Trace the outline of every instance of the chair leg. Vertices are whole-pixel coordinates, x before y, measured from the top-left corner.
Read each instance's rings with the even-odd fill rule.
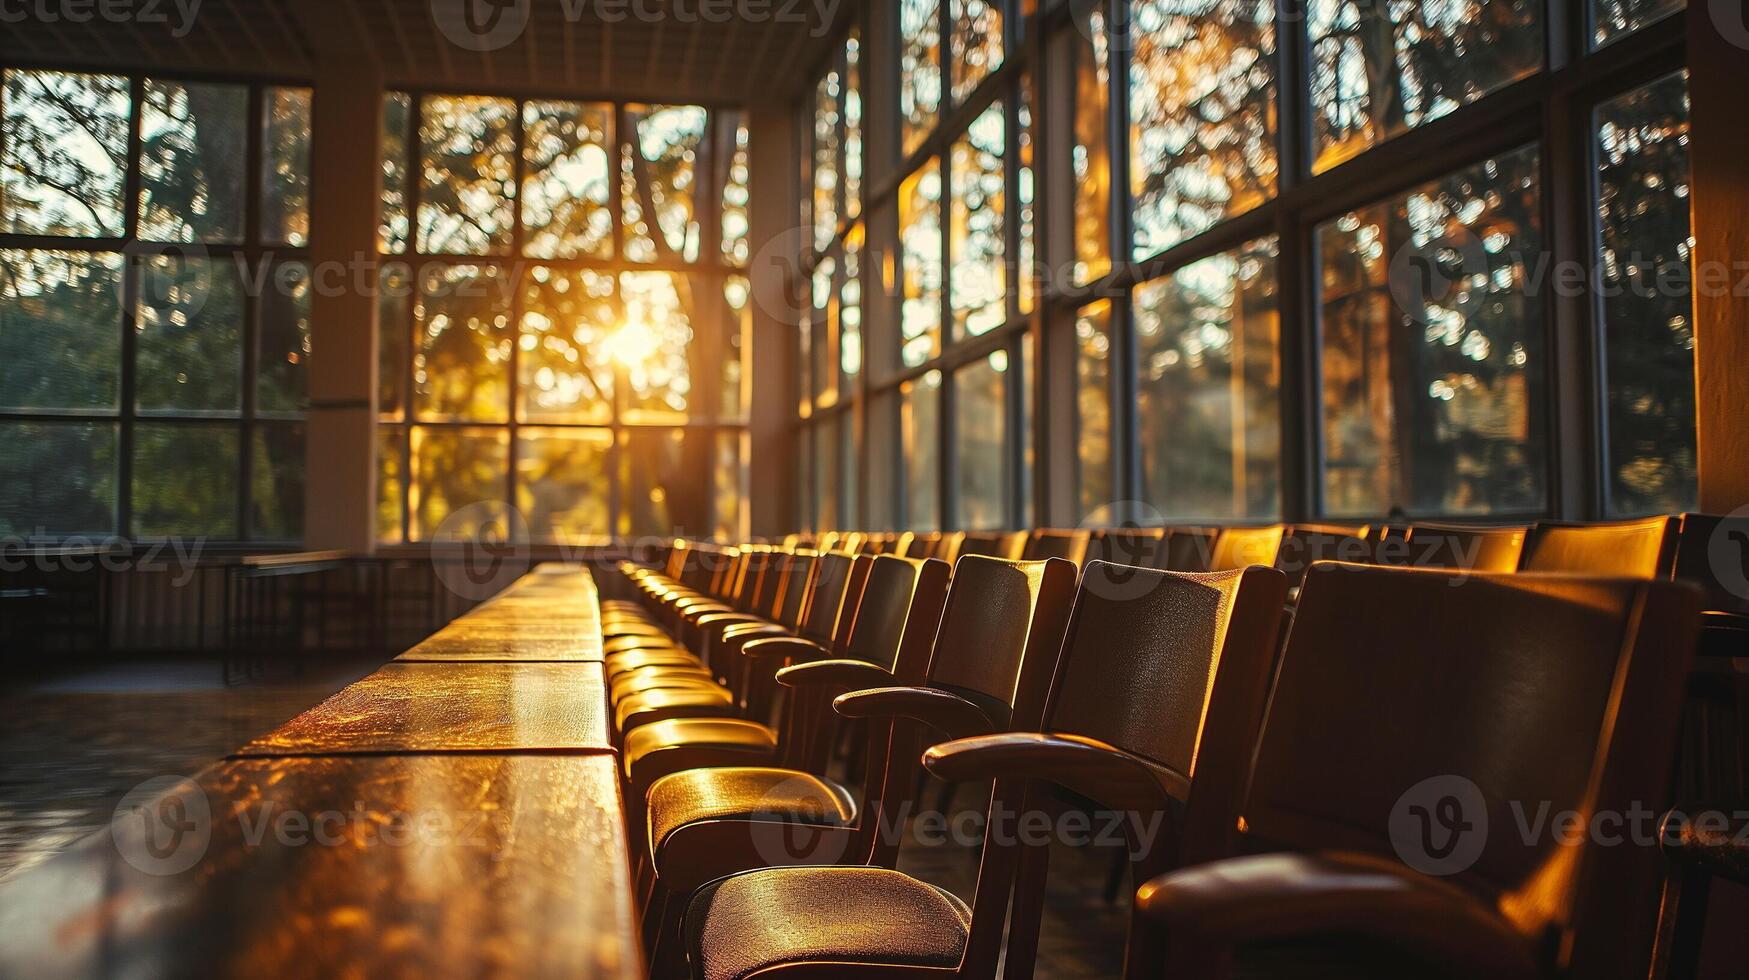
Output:
[[[1652,980],[1691,980],[1697,976],[1703,943],[1712,875],[1697,869],[1679,869],[1671,872],[1666,878],[1659,914],[1658,949],[1654,958]]]

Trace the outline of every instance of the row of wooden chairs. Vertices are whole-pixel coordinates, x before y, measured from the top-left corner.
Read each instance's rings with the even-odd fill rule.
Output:
[[[1052,786],[1121,812],[1171,815],[1158,840],[1136,833],[1129,852],[1139,890],[1126,963],[1128,976],[1215,976],[1284,947],[1397,975],[1426,975],[1434,965],[1463,974],[1617,976],[1644,962],[1658,933],[1636,896],[1657,896],[1662,866],[1647,851],[1486,835],[1462,864],[1436,876],[1404,859],[1401,820],[1449,813],[1450,785],[1480,787],[1483,810],[1458,817],[1510,829],[1514,802],[1599,814],[1662,796],[1702,598],[1671,582],[1684,538],[1704,523],[1688,518],[1614,526],[1519,528],[1515,560],[1498,571],[1511,529],[1460,541],[1457,529],[1256,528],[1031,532],[994,557],[954,543],[956,563],[909,555],[918,535],[877,554],[853,534],[819,542],[857,550],[678,544],[662,567],[622,566],[638,598],[603,604],[616,723],[637,833],[653,974],[709,976],[992,976],[1005,950],[1008,975],[1025,976],[1036,942],[1048,850],[991,834],[971,904],[894,870],[898,842],[883,833],[912,801],[919,762],[946,780],[996,779],[992,807],[1031,812],[1061,805]],[[841,718],[866,725],[866,776],[857,788],[830,779],[826,763]],[[1382,567],[1388,543],[1445,534],[1461,561],[1426,569]],[[1294,583],[1301,589],[1285,647],[1277,641]],[[1527,575],[1553,566],[1595,577]],[[1376,565],[1310,564],[1329,556]]]

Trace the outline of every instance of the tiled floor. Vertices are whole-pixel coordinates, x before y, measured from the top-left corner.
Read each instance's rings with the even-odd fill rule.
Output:
[[[326,663],[296,675],[254,680],[226,687],[221,663],[211,660],[158,659],[66,670],[0,693],[0,881],[107,825],[119,800],[136,784],[160,775],[190,775],[254,737],[272,729],[377,666],[374,661]]]

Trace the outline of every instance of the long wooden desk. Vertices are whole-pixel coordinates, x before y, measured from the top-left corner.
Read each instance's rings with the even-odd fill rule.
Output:
[[[166,777],[119,809],[113,826],[0,887],[0,977],[641,977],[643,973],[615,754],[609,744],[596,588],[587,571],[542,566],[412,651],[187,781]]]

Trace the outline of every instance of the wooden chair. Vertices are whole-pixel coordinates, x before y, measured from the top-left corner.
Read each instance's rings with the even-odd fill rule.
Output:
[[[885,688],[893,698],[903,691],[932,705],[954,699],[1006,721],[1006,710],[1029,639],[1048,648],[1060,634],[1073,590],[1074,570],[1065,563],[1008,563],[976,558],[961,559],[948,592],[949,569],[940,562],[883,556],[875,558],[845,658],[797,663],[778,672],[778,680],[793,690],[791,711],[803,710],[791,732],[804,740],[796,768],[745,766],[691,769],[657,778],[647,789],[648,851],[655,879],[646,925],[658,943],[653,962],[681,964],[677,930],[687,895],[710,879],[783,859],[891,863],[890,846],[879,833],[916,785],[917,736],[903,712],[870,710],[854,716],[869,718],[866,774],[859,794],[823,775],[832,728],[813,723],[804,705],[822,706],[839,693],[864,688]],[[792,853],[790,831],[772,824],[808,824],[819,839]]]
[[[1092,533],[1087,550],[1087,560],[1148,568],[1160,568],[1165,548],[1166,532],[1164,528],[1115,528],[1100,530]]]
[[[1223,851],[1262,709],[1285,589],[1283,574],[1264,567],[1211,575],[1187,575],[1089,562],[1046,699],[1016,702],[1016,730],[1029,727],[1035,734],[970,735],[933,747],[923,757],[929,770],[952,781],[997,780],[976,889],[972,904],[887,867],[781,868],[738,874],[712,882],[696,893],[686,918],[688,952],[695,977],[718,980],[774,975],[805,977],[994,977],[1007,927],[1009,964],[1028,967],[1036,945],[1046,849],[1012,833],[1013,817],[1044,806],[1045,786],[1059,787],[1144,818],[1172,814],[1163,839],[1132,839],[1137,866],[1143,875],[1175,865],[1180,855]],[[1149,933],[1135,932],[1134,959],[1147,961]],[[1020,687],[1036,683],[1029,659]]]
[[[932,532],[916,533],[906,532],[911,535],[905,549],[899,553],[901,557],[917,558],[940,557],[936,552],[939,547],[942,536],[940,532]]]
[[[1010,537],[1007,532],[993,531],[968,531],[961,533],[958,548],[954,560],[967,555],[980,555],[994,557],[1007,557],[1010,547]]]
[[[1206,568],[1210,571],[1228,571],[1255,565],[1275,566],[1287,528],[1281,524],[1260,527],[1229,527],[1221,529],[1214,539]]]
[[[1499,573],[1512,572],[1519,567],[1528,530],[1525,526],[1490,527],[1426,524],[1416,524],[1407,528],[1401,539],[1389,536],[1378,544],[1378,563],[1395,566],[1444,569],[1468,572]]]
[[[1024,555],[1025,560],[1044,560],[1050,558],[1058,558],[1072,562],[1078,566],[1086,562],[1091,536],[1088,530],[1038,530],[1031,533],[1027,540]]]
[[[1656,517],[1632,521],[1594,524],[1575,524],[1540,522],[1529,531],[1518,570],[1528,572],[1555,572],[1653,578],[1669,578],[1673,567],[1681,528],[1681,520],[1674,517]]]
[[[1694,590],[1664,582],[1560,576],[1473,575],[1454,588],[1449,572],[1319,564],[1308,575],[1253,760],[1240,818],[1246,855],[1187,868],[1147,883],[1137,903],[1172,942],[1172,975],[1213,978],[1296,963],[1340,976],[1645,977],[1660,868],[1653,847],[1519,830],[1539,812],[1628,815],[1663,794],[1698,603]]]
[[[1286,527],[1279,544],[1273,565],[1288,575],[1290,584],[1290,600],[1306,572],[1315,563],[1321,561],[1337,561],[1353,563],[1373,563],[1376,559],[1371,527],[1321,524],[1296,524]]]

